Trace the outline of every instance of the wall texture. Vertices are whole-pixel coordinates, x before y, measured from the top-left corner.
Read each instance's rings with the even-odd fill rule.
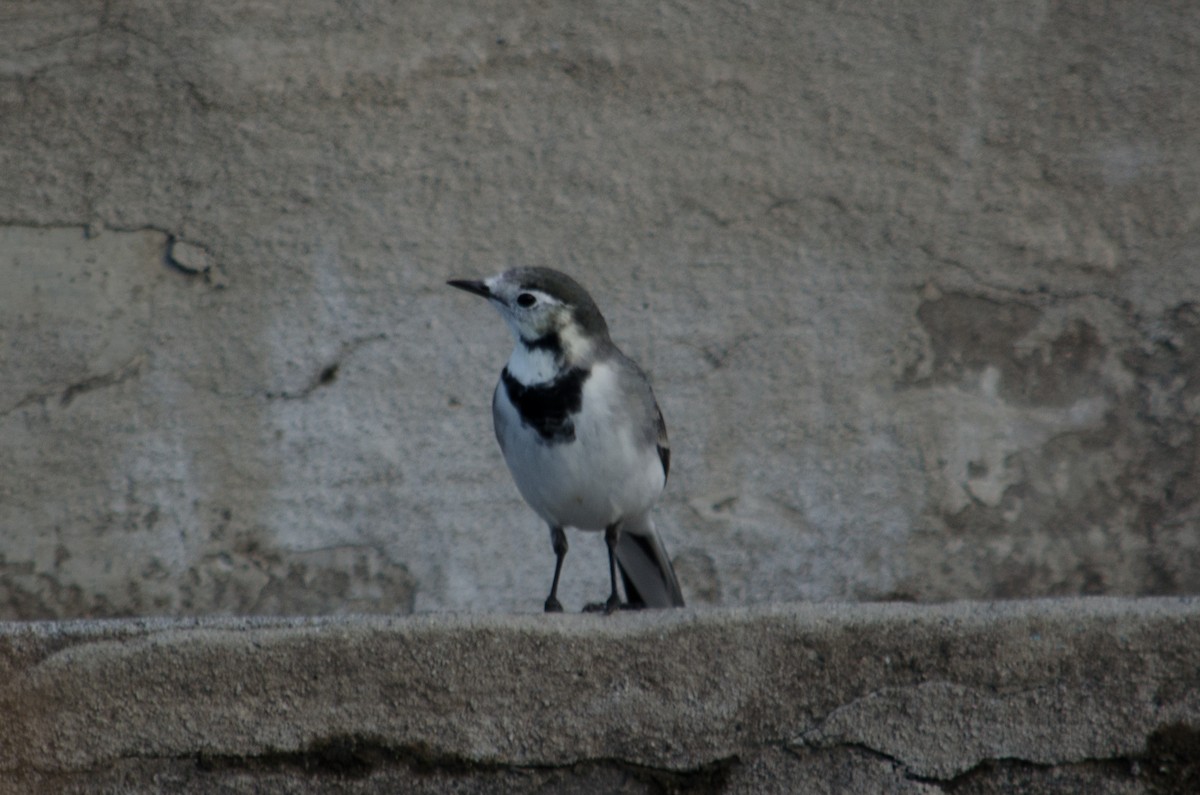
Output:
[[[556,266],[584,280],[607,312],[618,342],[651,372],[673,436],[673,475],[657,517],[692,604],[1198,592],[1200,581],[1200,7],[1195,2],[922,4],[579,4],[298,0],[293,2],[15,1],[0,8],[0,618],[538,609],[553,567],[546,532],[519,500],[492,440],[487,403],[509,344],[495,315],[442,283],[520,263]],[[604,593],[602,541],[574,537],[563,589],[569,608]]]

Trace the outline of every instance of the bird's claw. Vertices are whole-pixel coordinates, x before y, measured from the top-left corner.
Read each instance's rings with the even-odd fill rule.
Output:
[[[587,603],[583,609],[584,613],[602,613],[609,615],[619,610],[634,609],[632,605],[620,601],[619,596],[613,595],[603,602]]]

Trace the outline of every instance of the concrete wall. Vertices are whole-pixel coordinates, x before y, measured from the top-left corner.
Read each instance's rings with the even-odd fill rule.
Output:
[[[1200,585],[1200,6],[1192,2],[915,4],[579,4],[298,0],[209,3],[48,0],[3,4],[0,49],[0,617],[19,619],[143,615],[536,610],[545,596],[552,560],[545,531],[519,500],[492,441],[487,403],[509,343],[494,314],[442,283],[520,263],[558,266],[585,281],[607,312],[619,343],[651,372],[673,436],[673,470],[658,518],[691,603],[1195,593]],[[575,538],[564,579],[568,608],[604,593],[602,541]]]
[[[1062,600],[1000,604],[803,606],[667,611],[610,617],[477,615],[355,618],[159,620],[0,625],[0,789],[5,793],[145,792],[544,793],[894,793],[901,795],[1196,793],[1200,784],[1200,601],[1194,599]]]

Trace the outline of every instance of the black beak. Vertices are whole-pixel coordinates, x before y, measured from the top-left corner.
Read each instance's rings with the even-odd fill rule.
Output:
[[[473,280],[451,280],[446,283],[453,287],[487,298],[491,298],[492,294],[490,290],[483,281]]]

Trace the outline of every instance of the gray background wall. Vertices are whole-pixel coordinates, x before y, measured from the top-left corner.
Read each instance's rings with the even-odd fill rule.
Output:
[[[510,346],[497,316],[442,282],[523,263],[561,267],[585,281],[607,313],[619,343],[651,373],[673,437],[673,476],[656,517],[693,604],[1197,592],[1200,583],[1200,7],[1188,2],[1094,3],[654,5],[331,2],[42,2],[0,7],[0,618],[173,614],[538,610],[553,566],[546,533],[512,487],[490,433],[489,393]],[[565,578],[568,608],[604,593],[602,540],[574,535]]]

